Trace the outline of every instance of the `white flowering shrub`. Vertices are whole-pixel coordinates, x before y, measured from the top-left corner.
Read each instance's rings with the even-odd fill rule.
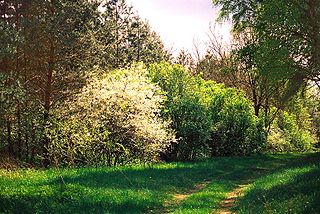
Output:
[[[160,118],[160,111],[164,98],[159,87],[148,80],[147,76],[147,72],[142,65],[136,65],[131,68],[124,70],[117,70],[101,77],[91,78],[83,89],[74,100],[68,102],[67,109],[59,110],[68,116],[53,123],[49,131],[51,138],[51,144],[50,148],[52,160],[57,163],[76,164],[74,163],[95,164],[118,165],[135,162],[145,162],[157,160],[160,154],[165,151],[168,146],[176,140],[173,132],[169,127],[169,121],[165,121]]]

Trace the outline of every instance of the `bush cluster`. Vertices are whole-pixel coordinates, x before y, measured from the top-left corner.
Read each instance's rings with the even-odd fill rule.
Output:
[[[167,118],[173,121],[172,127],[176,132],[179,143],[172,146],[171,151],[166,158],[177,160],[192,160],[203,157],[208,157],[226,155],[245,155],[258,152],[262,149],[265,143],[263,127],[255,116],[250,102],[245,97],[244,93],[236,89],[228,88],[221,84],[217,84],[212,81],[206,81],[199,77],[193,77],[181,65],[172,65],[166,63],[151,65],[149,69],[151,78],[156,83],[166,92],[167,100],[162,115]]]
[[[140,65],[129,69],[117,70],[98,78],[91,78],[87,85],[74,99],[63,105],[68,107],[59,110],[59,114],[63,113],[63,117],[53,122],[51,126],[48,130],[51,141],[49,150],[53,161],[59,164],[68,164],[72,165],[81,163],[88,164],[119,165],[138,162],[147,162],[157,160],[160,153],[165,151],[170,143],[175,141],[174,133],[169,127],[169,121],[163,120],[160,116],[160,111],[164,97],[159,87],[153,83],[151,83],[147,77],[147,71]]]
[[[137,163],[144,163],[161,160],[187,161],[216,156],[246,155],[266,151],[306,151],[311,149],[313,140],[307,129],[310,125],[306,118],[304,123],[299,123],[298,116],[309,117],[302,106],[297,111],[297,104],[293,104],[296,114],[284,111],[272,124],[268,135],[265,124],[265,118],[255,116],[252,104],[241,90],[226,87],[222,84],[204,80],[199,76],[192,76],[183,66],[166,63],[150,64],[147,69],[141,64],[136,64],[127,69],[117,70],[106,74],[98,69],[78,95],[64,104],[56,113],[47,129],[47,133],[50,138],[49,151],[52,162],[58,165],[78,165],[98,164],[110,166]]]
[[[315,139],[310,132],[306,127],[299,127],[297,120],[298,120],[295,114],[284,111],[272,124],[270,133],[268,136],[268,146],[267,151],[274,152],[302,152],[309,151],[313,149],[315,143]]]

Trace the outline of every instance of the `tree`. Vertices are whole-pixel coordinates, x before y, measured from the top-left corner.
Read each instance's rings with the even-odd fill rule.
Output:
[[[181,49],[178,55],[175,60],[175,63],[181,65],[187,69],[191,71],[193,71],[194,67],[194,63],[195,63],[193,58],[191,54],[185,49]]]
[[[133,8],[127,5],[126,0],[109,0],[104,2],[103,7],[104,12],[101,17],[103,21],[100,32],[98,36],[98,43],[104,45],[106,50],[102,56],[109,64],[110,68],[120,68],[128,65],[133,62],[143,62],[147,64],[169,59],[169,53],[164,48],[164,46],[159,36],[153,31],[151,29],[148,23],[140,18],[137,14],[133,12]]]
[[[221,36],[214,29],[210,27],[209,40],[207,47],[207,53],[203,58],[199,60],[195,69],[197,73],[201,73],[204,78],[213,80],[218,83],[222,83],[229,87],[241,89],[245,92],[247,97],[252,101],[256,116],[259,116],[261,109],[265,109],[265,116],[267,117],[269,113],[269,109],[271,102],[272,95],[277,91],[277,86],[274,82],[270,81],[270,78],[262,73],[255,64],[253,57],[253,53],[255,49],[254,43],[255,39],[254,35],[250,32],[233,33],[232,49],[227,47],[227,44],[224,43]]]
[[[147,23],[141,20],[124,1],[116,0],[104,1],[96,0],[92,1],[82,0],[78,1],[58,0],[0,0],[0,7],[0,67],[1,83],[4,89],[6,101],[0,104],[4,108],[0,117],[4,119],[1,123],[1,134],[6,141],[11,141],[6,145],[13,145],[12,153],[27,160],[34,160],[36,155],[45,159],[50,142],[45,132],[53,112],[59,104],[76,95],[85,84],[85,79],[90,75],[94,67],[99,67],[106,72],[114,68],[123,67],[134,61],[143,61],[147,63],[164,60],[168,56],[159,37],[151,30]]]
[[[320,58],[319,53],[320,39],[320,24],[319,20],[320,13],[318,0],[291,1],[279,0],[265,0],[267,1],[253,0],[247,1],[213,0],[213,4],[217,6],[222,6],[220,16],[222,18],[231,18],[233,22],[235,31],[240,32],[251,30],[256,38],[255,43],[254,58],[257,68],[261,71],[272,77],[274,81],[285,80],[286,82],[285,86],[286,90],[282,94],[281,98],[282,106],[302,87],[309,81],[319,82],[319,66]]]
[[[95,2],[81,1],[72,2],[63,0],[41,1],[35,0],[33,1],[21,0],[19,1],[0,1],[1,7],[1,25],[4,35],[1,39],[6,40],[0,45],[4,45],[3,52],[0,57],[1,64],[0,74],[4,74],[7,79],[11,81],[6,83],[9,88],[18,83],[24,92],[23,99],[9,99],[8,101],[13,102],[15,107],[11,109],[14,113],[6,130],[14,131],[15,135],[7,134],[12,136],[12,141],[18,146],[14,153],[21,157],[23,152],[26,159],[28,159],[30,151],[33,160],[35,153],[45,154],[48,142],[44,133],[44,127],[49,118],[51,110],[58,103],[81,87],[81,80],[83,76],[81,72],[86,57],[83,53],[85,48],[82,41],[92,21],[96,17],[99,4]],[[33,146],[29,152],[29,142]]]

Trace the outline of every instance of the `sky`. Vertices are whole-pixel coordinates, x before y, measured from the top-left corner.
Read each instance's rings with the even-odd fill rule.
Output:
[[[204,42],[208,40],[208,35],[210,23],[211,25],[215,25],[218,32],[227,43],[230,39],[230,24],[225,23],[223,24],[217,24],[215,21],[218,13],[218,9],[212,6],[211,0],[127,0],[143,19],[147,19],[153,30],[159,34],[166,47],[173,50],[173,54],[175,55],[183,48],[192,52],[194,47],[194,43],[196,43],[201,51],[205,52]]]

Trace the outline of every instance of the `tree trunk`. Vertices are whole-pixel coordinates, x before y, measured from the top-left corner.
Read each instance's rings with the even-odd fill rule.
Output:
[[[49,51],[48,55],[49,55],[48,65],[48,69],[46,73],[46,81],[44,97],[44,110],[45,108],[44,115],[44,126],[46,126],[49,120],[49,115],[51,107],[52,95],[53,74],[55,63],[55,51],[54,36],[51,35],[50,38],[53,38],[49,41]],[[44,167],[48,167],[50,164],[49,153],[48,155],[49,139],[44,132],[43,143],[43,157],[44,155],[43,164]],[[51,11],[51,16],[54,16],[55,10],[55,1],[53,0],[51,2],[50,13]]]
[[[18,131],[17,136],[18,146],[17,157],[20,158],[22,157],[22,135],[21,131],[22,133],[21,122],[21,117],[20,104],[18,104],[17,109],[18,107],[17,112],[17,123],[18,127],[16,128],[18,128],[17,133]]]
[[[8,152],[10,156],[14,155],[13,146],[12,142],[11,123],[9,119],[7,121],[7,138],[8,148]]]

